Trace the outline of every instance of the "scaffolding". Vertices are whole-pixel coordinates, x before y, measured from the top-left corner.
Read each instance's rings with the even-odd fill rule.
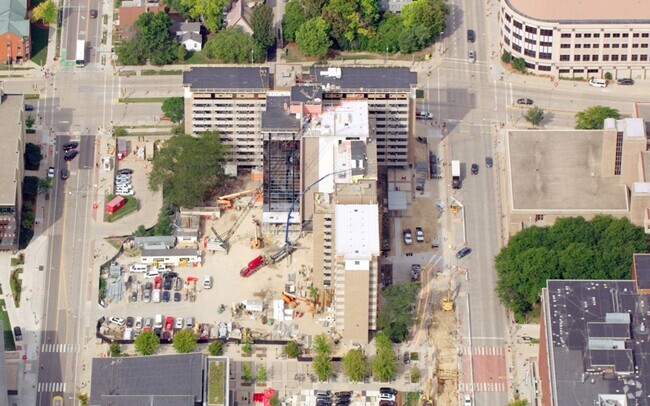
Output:
[[[269,139],[264,141],[264,145],[263,210],[268,213],[288,213],[294,201],[301,193],[300,180],[300,140],[272,140],[270,136]]]

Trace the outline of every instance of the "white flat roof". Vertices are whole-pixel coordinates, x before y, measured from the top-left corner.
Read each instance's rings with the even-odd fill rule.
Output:
[[[361,259],[369,259],[373,256],[378,256],[380,252],[379,237],[379,222],[378,205],[346,205],[340,204],[335,206],[335,250],[337,256],[342,255],[348,260]]]
[[[309,131],[313,131],[313,135],[327,136],[350,137],[365,139],[369,136],[368,111],[368,103],[364,101],[353,101],[349,102],[343,102],[339,105],[325,108],[322,113],[311,121]]]

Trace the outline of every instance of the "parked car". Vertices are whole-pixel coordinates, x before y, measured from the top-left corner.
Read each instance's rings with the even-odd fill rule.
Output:
[[[15,326],[13,329],[15,341],[21,341],[22,339],[22,332],[20,327],[19,326]]]
[[[98,11],[94,9],[91,9],[89,13],[90,17],[91,18],[93,19],[97,18],[98,14]]]
[[[143,322],[144,320],[142,316],[137,316],[135,319],[134,329],[137,331],[138,331],[142,330],[143,326]]]
[[[204,277],[204,281],[203,285],[204,289],[210,289],[212,286],[212,277],[209,275],[205,275]]]
[[[134,323],[134,318],[130,316],[126,318],[126,327],[130,328],[133,327]]]
[[[416,119],[425,120],[429,120],[433,119],[433,114],[429,112],[416,110]]]
[[[130,298],[130,302],[137,302],[138,294],[137,290],[133,289],[135,290],[132,290]]]
[[[173,328],[174,318],[171,316],[167,316],[165,320],[164,330],[167,331],[171,331]]]
[[[164,277],[163,285],[163,289],[166,290],[170,290],[172,289],[173,281],[173,277],[172,277],[168,275]]]
[[[65,180],[69,178],[69,172],[66,168],[62,168],[60,172],[60,176],[62,180]]]
[[[465,394],[463,398],[463,406],[472,406],[472,401],[470,395],[466,394]]]
[[[151,302],[151,290],[149,289],[145,289],[143,293],[143,302],[147,303]]]
[[[176,277],[174,281],[174,289],[175,291],[179,291],[182,289],[183,285],[183,281],[181,277]]]
[[[133,340],[133,329],[131,328],[126,328],[124,332],[123,339],[126,340]]]
[[[120,190],[116,192],[117,195],[124,196],[132,196],[134,195],[134,191],[132,190]]]
[[[407,350],[407,352],[405,352],[403,356],[403,360],[404,364],[409,364],[410,362],[410,354]]]
[[[412,238],[411,230],[409,229],[404,229],[403,232],[404,243],[407,245],[411,245],[413,241]]]
[[[64,143],[62,147],[64,151],[68,151],[74,149],[75,149],[78,147],[79,143],[75,141],[72,141]]]
[[[472,249],[468,247],[464,247],[456,253],[456,258],[461,259],[471,253]]]
[[[468,53],[468,62],[471,63],[475,63],[476,59],[476,56],[475,51],[471,50]]]
[[[70,150],[65,153],[64,158],[65,161],[70,161],[74,159],[78,154],[78,150]]]
[[[486,157],[485,159],[485,163],[487,168],[492,168],[493,166],[493,158],[491,157]]]
[[[194,317],[190,316],[188,317],[186,317],[185,324],[186,328],[191,329],[194,327]]]
[[[49,167],[48,172],[48,178],[54,178],[55,174],[55,170],[54,167]]]
[[[176,320],[175,325],[175,329],[179,329],[178,330],[182,329],[184,325],[184,321],[182,317],[177,317]]]
[[[415,232],[416,230],[416,241],[420,243],[424,242],[424,236],[423,231],[421,227],[416,227]]]
[[[123,318],[114,316],[109,318],[109,322],[113,324],[115,324],[119,326],[123,326],[125,324],[125,320]]]
[[[479,167],[478,164],[474,163],[471,166],[471,174],[476,175],[477,175],[479,171]]]
[[[149,331],[152,329],[153,325],[153,319],[151,318],[145,318],[144,321],[143,325],[144,323],[143,331]]]
[[[516,103],[520,105],[531,105],[533,104],[533,100],[528,98],[521,98],[517,99]]]
[[[33,105],[29,104],[25,104],[24,106],[24,110],[27,111],[34,111],[35,109]]]
[[[166,290],[164,290],[162,296],[162,301],[166,303],[170,301],[170,292]]]
[[[617,82],[618,85],[634,85],[634,80],[630,78],[624,78],[622,79],[618,79]]]
[[[182,300],[182,296],[180,292],[176,291],[178,292],[174,292],[174,302],[180,302]]]
[[[133,174],[133,170],[129,168],[122,168],[117,171],[118,174]]]
[[[474,30],[470,29],[468,29],[467,32],[467,41],[471,43],[475,42],[475,34]]]

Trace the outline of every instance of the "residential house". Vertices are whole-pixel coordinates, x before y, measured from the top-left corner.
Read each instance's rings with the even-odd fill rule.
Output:
[[[172,31],[175,34],[177,42],[183,45],[187,51],[201,51],[202,47],[201,23],[197,22],[181,22],[173,24]]]
[[[152,12],[155,14],[161,11],[165,11],[165,7],[160,4],[158,0],[153,1],[141,0],[132,0],[128,1],[123,1],[119,9],[118,16],[119,14],[119,22],[118,27],[123,30],[132,26],[134,22],[138,19],[140,15],[146,12]]]
[[[4,0],[0,2],[0,35],[5,41],[0,48],[0,63],[5,64],[9,64],[20,63],[30,59],[31,44],[30,35],[30,24],[27,15],[27,0]]]
[[[242,28],[245,32],[252,35],[253,33],[253,29],[250,22],[251,22],[252,10],[250,6],[243,0],[236,1],[231,9],[228,13],[226,19],[226,23],[227,27],[231,27],[238,26]]]

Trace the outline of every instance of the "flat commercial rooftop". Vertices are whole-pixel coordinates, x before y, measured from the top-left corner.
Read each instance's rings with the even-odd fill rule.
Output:
[[[508,136],[508,146],[510,195],[512,211],[527,211],[539,213],[550,212],[616,212],[629,210],[626,189],[617,177],[601,177],[603,130],[568,130],[566,131],[509,131]]]
[[[337,204],[335,207],[335,249],[336,255],[343,255],[347,260],[362,259],[370,260],[372,256],[378,256],[380,252],[379,237],[379,228],[378,224],[379,220],[378,207],[376,204],[363,205],[355,205]]]
[[[543,1],[523,0],[506,0],[510,7],[522,14],[532,19],[546,21],[564,21],[569,20],[577,22],[603,21],[607,23],[618,23],[629,22],[650,23],[650,8],[645,0],[617,0],[616,7],[612,7],[612,3],[607,0],[547,0]]]
[[[335,86],[343,90],[359,90],[394,89],[408,90],[417,85],[417,73],[411,72],[408,68],[396,67],[317,67],[312,67],[310,72],[322,86]]]
[[[290,102],[291,102],[289,94],[284,95],[272,95],[267,97],[266,104],[266,110],[262,114],[262,130],[298,130],[300,126],[300,121],[295,116],[290,114],[289,109]]]
[[[0,128],[0,141],[2,145],[0,149],[0,179],[0,205],[9,206],[14,206],[16,203],[17,181],[22,181],[22,179],[16,179],[17,171],[23,156],[20,145],[22,137],[22,127],[20,114],[24,107],[24,96],[20,95],[4,95],[0,104],[0,122],[2,125]]]
[[[253,90],[265,91],[270,89],[270,78],[269,69],[264,67],[195,67],[188,71],[183,73],[183,86],[188,86],[193,90],[208,89],[228,91],[241,90]]]

